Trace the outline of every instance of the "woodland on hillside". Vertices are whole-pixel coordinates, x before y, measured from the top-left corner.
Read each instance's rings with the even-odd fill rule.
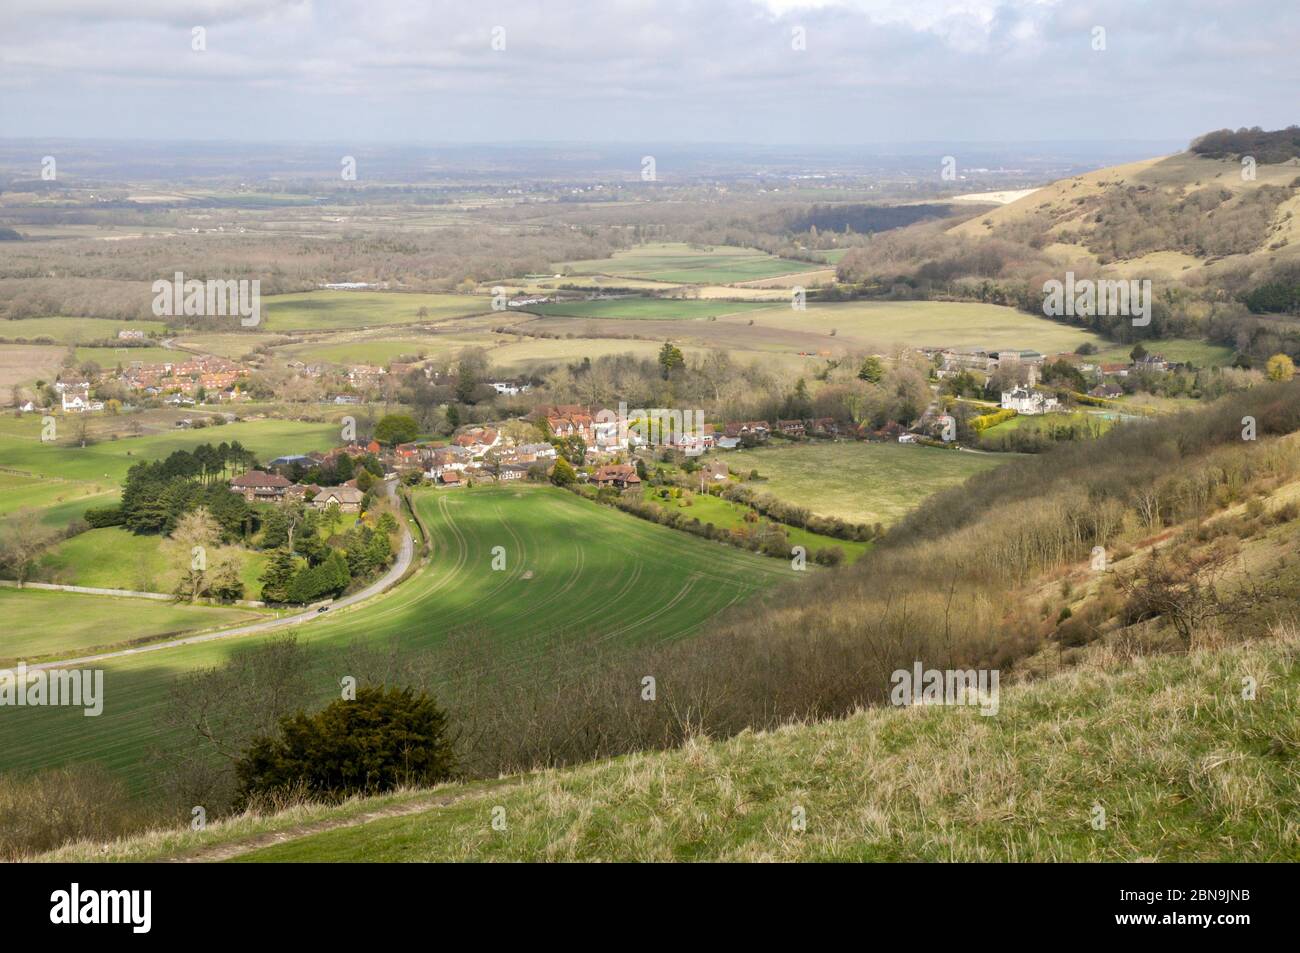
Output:
[[[1191,152],[1211,158],[1251,156],[1259,163],[1280,163],[1300,156],[1300,126],[1292,125],[1280,130],[1266,131],[1259,127],[1241,128],[1237,130],[1223,129],[1208,133],[1195,139],[1189,148]]]

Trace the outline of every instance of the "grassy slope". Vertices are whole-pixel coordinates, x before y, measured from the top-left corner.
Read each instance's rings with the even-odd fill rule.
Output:
[[[135,535],[119,526],[88,530],[57,545],[42,558],[42,581],[73,585],[170,593],[174,590],[190,558],[159,535]],[[241,576],[245,586],[245,599],[260,598],[260,577],[268,557],[263,553],[236,547],[222,547],[216,552],[210,552],[208,557],[215,559],[219,552],[232,552],[242,561]]]
[[[927,496],[936,491],[961,482],[974,473],[1007,463],[1011,458],[1001,455],[984,455],[886,443],[834,442],[810,442],[733,452],[723,458],[734,472],[747,473],[754,468],[766,479],[753,484],[755,489],[807,508],[817,515],[838,517],[855,522],[891,524]]]
[[[1097,196],[1111,188],[1133,186],[1192,192],[1209,186],[1239,193],[1267,185],[1288,185],[1297,177],[1294,164],[1257,165],[1255,180],[1243,181],[1240,162],[1232,159],[1207,159],[1186,152],[1107,168],[1057,181],[1023,198],[950,228],[951,233],[973,237],[993,234],[999,226],[1014,225],[1038,215],[1051,215],[1056,223],[1048,237],[1057,238],[1062,230],[1087,230],[1090,226],[1087,206],[1076,202]],[[1183,279],[1202,271],[1222,271],[1230,268],[1245,256],[1235,255],[1203,261],[1189,255],[1167,250],[1112,264],[1109,269],[1125,277],[1161,279]],[[1300,197],[1292,197],[1278,208],[1266,243],[1287,239],[1288,245],[1271,253],[1279,258],[1300,254],[1300,226],[1294,213],[1300,208]],[[1082,245],[1052,242],[1046,250],[1063,262],[1071,260],[1096,262],[1096,257]]]
[[[0,636],[0,660],[39,659],[121,645],[128,641],[138,641],[222,627],[259,617],[259,612],[237,608],[178,605],[160,601],[24,589],[0,588],[0,618],[4,618],[4,635]]]
[[[49,478],[32,477],[0,472],[0,518],[19,509],[34,508],[42,511],[43,521],[51,525],[61,525],[82,514],[86,508],[109,505],[116,499],[117,491],[107,486],[89,482],[75,482]]]
[[[426,490],[415,498],[434,538],[434,555],[421,572],[382,598],[293,630],[301,641],[321,649],[310,677],[322,700],[335,692],[348,644],[361,640],[380,646],[393,639],[407,649],[437,647],[451,630],[475,626],[503,653],[518,656],[522,666],[532,645],[575,633],[639,644],[686,636],[723,609],[783,580],[804,578],[786,564],[643,521],[554,488],[501,488],[446,491]],[[100,761],[140,780],[148,747],[158,740],[157,714],[172,680],[184,670],[221,664],[235,648],[267,637],[250,637],[178,647],[105,662],[106,711],[91,723],[62,709],[16,709],[0,721],[0,770],[43,767],[81,760]],[[117,612],[109,629],[118,641],[133,632],[134,617]],[[507,571],[492,571],[492,548],[506,548]]]
[[[1294,629],[1272,640],[1185,656],[1101,661],[1045,680],[1003,689],[999,714],[985,718],[972,708],[875,709],[843,719],[625,758],[494,782],[355,801],[336,808],[302,807],[280,818],[239,818],[197,834],[186,830],[149,835],[112,846],[78,845],[51,856],[51,860],[157,859],[190,853],[255,861],[654,860],[1209,861],[1300,860],[1300,790],[1294,782],[1300,737],[1293,701],[1300,688],[1300,641]],[[1242,700],[1241,683],[1247,674],[1259,682],[1256,700]],[[1092,828],[1094,804],[1106,810],[1105,830]],[[806,831],[792,830],[794,808],[806,811]],[[503,807],[506,831],[491,828],[492,810]]]

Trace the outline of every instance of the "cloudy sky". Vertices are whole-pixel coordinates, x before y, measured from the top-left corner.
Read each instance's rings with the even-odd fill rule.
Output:
[[[412,142],[637,141],[852,144],[906,141],[1183,140],[1214,127],[1249,125],[1276,128],[1300,121],[1300,5],[1294,0],[573,0],[196,0],[3,0],[0,4],[0,138],[54,137]]]

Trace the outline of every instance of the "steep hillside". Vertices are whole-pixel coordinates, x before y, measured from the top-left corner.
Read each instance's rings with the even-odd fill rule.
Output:
[[[1300,159],[1254,166],[1254,178],[1245,178],[1239,157],[1211,158],[1188,152],[1112,167],[1057,181],[1021,199],[953,227],[949,234],[970,237],[1001,237],[1031,243],[1062,263],[1103,265],[1120,274],[1154,278],[1210,276],[1242,263],[1248,256],[1267,253],[1284,260],[1300,256],[1300,189]]]
[[[49,860],[431,861],[436,860],[1199,860],[1203,861],[1300,860],[1300,726],[1293,707],[1300,688],[1300,631],[1288,623],[1264,641],[1172,657],[1135,657],[1109,647],[1075,670],[1004,690],[997,715],[983,718],[976,708],[926,706],[869,710],[841,720],[741,735],[722,743],[696,739],[679,749],[483,783],[353,801],[335,808],[301,807],[271,818],[242,817],[196,832],[159,833],[109,845],[78,845],[48,856]],[[1254,699],[1243,698],[1243,678],[1257,685]]]

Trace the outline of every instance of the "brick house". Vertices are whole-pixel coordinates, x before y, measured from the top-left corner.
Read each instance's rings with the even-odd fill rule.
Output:
[[[252,470],[230,480],[230,489],[244,496],[245,500],[251,503],[258,502],[278,502],[283,499],[287,490],[293,484],[285,477],[276,473],[269,473],[258,470]]]
[[[592,480],[600,487],[606,487],[611,486],[621,490],[631,487],[640,487],[641,481],[634,466],[627,464],[613,464],[600,467],[595,471]]]
[[[310,505],[315,509],[324,510],[332,504],[336,504],[341,512],[350,512],[354,513],[360,510],[364,493],[355,487],[343,485],[339,486],[321,488],[311,501]]]

